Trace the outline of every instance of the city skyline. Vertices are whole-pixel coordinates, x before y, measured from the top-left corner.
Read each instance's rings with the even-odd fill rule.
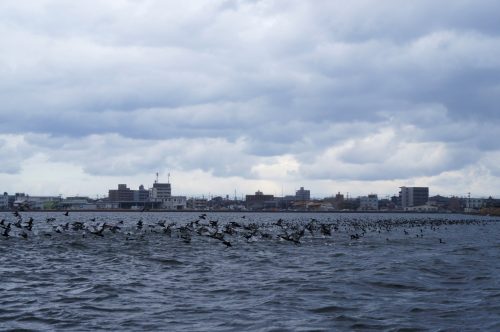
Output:
[[[425,186],[401,186],[395,189],[394,193],[383,193],[374,191],[357,193],[354,191],[336,191],[326,195],[322,195],[312,192],[309,187],[302,186],[285,192],[283,187],[281,192],[267,192],[259,189],[249,192],[240,191],[236,188],[231,192],[222,193],[220,192],[212,192],[193,194],[188,194],[175,189],[175,185],[170,181],[160,182],[157,172],[157,177],[153,182],[144,184],[142,183],[136,186],[125,183],[117,183],[113,186],[106,189],[104,194],[89,195],[77,193],[72,195],[55,194],[47,195],[41,195],[24,191],[16,190],[12,192],[3,191],[11,196],[22,195],[37,197],[55,197],[57,196],[65,198],[70,197],[86,197],[90,199],[105,199],[110,198],[109,193],[117,189],[124,188],[127,190],[138,191],[136,190],[151,192],[157,185],[164,186],[168,184],[168,196],[181,196],[189,198],[197,198],[212,199],[218,197],[244,201],[246,196],[261,193],[259,194],[271,195],[277,198],[283,198],[307,193],[308,200],[321,200],[331,198],[340,195],[345,199],[357,199],[374,195],[381,199],[389,199],[400,196],[403,188],[426,188],[428,197],[442,197],[471,198],[471,197],[485,199],[499,197],[494,195],[483,196],[479,195],[474,195],[470,192],[463,194],[446,194],[434,191],[430,188]]]
[[[164,182],[171,172],[174,193],[184,195],[250,193],[259,190],[270,193],[292,192],[303,186],[311,190],[312,196],[327,197],[339,192],[360,196],[370,193],[393,195],[400,186],[428,186],[435,194],[483,197],[500,195],[500,138],[499,121],[500,25],[496,16],[500,6],[496,1],[442,1],[439,5],[429,0],[416,3],[354,1],[347,3],[327,1],[185,1],[181,2],[111,0],[106,2],[45,0],[26,2],[7,0],[0,3],[0,35],[2,42],[0,61],[0,190],[12,193],[19,191],[40,195],[102,195],[119,182],[134,187],[151,184],[157,171]]]

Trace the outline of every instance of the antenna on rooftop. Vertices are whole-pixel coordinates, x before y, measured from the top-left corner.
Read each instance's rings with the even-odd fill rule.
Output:
[[[159,174],[160,173],[156,172],[156,178],[155,183],[158,183],[158,180]]]
[[[170,183],[170,173],[168,173],[168,179],[167,183]]]

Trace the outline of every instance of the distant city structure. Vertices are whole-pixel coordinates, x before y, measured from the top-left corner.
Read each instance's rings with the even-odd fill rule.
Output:
[[[304,187],[300,187],[300,189],[296,191],[295,198],[295,200],[300,201],[309,201],[310,199],[310,192],[309,190],[305,190]]]
[[[58,196],[33,196],[23,193],[17,193],[10,195],[6,192],[0,196],[0,210],[132,210],[143,211],[154,210],[177,211],[187,210],[208,211],[308,211],[316,212],[339,211],[365,211],[438,212],[500,214],[500,200],[492,198],[477,198],[470,195],[445,197],[438,195],[429,197],[429,187],[400,187],[398,195],[388,195],[381,199],[377,194],[372,193],[365,196],[353,197],[339,192],[334,195],[320,199],[311,199],[311,192],[303,187],[295,191],[295,195],[282,195],[282,197],[266,194],[259,190],[252,195],[246,195],[240,199],[232,195],[200,197],[173,196],[170,175],[166,183],[159,182],[157,172],[156,179],[150,188],[146,189],[144,185],[140,185],[137,189],[131,189],[125,183],[118,184],[116,188],[108,190],[108,196],[98,199],[93,199],[83,196],[73,196],[65,198]]]
[[[208,210],[208,200],[205,198],[190,198],[187,202],[187,207],[192,210],[200,210],[205,211],[203,210]]]
[[[145,189],[143,185],[139,186],[139,190],[132,190],[128,188],[126,184],[119,184],[117,189],[110,189],[108,192],[108,200],[111,207],[115,207],[121,209],[128,209],[135,208],[135,209],[148,207],[158,207],[159,204],[155,201],[150,201],[150,192]]]
[[[413,207],[422,206],[427,204],[429,200],[429,187],[406,187],[402,186],[404,187],[400,187],[399,197],[400,197],[401,206],[404,210],[406,208]]]
[[[267,208],[271,208],[276,207],[276,202],[274,198],[274,195],[267,195],[263,194],[259,189],[255,194],[256,195],[246,195],[245,204],[246,202],[246,208],[250,210],[259,210]]]
[[[184,196],[172,196],[172,190],[170,182],[164,183],[160,183],[158,180],[158,172],[157,177],[152,187],[148,190],[142,185],[140,185],[138,190],[132,190],[125,184],[119,184],[117,189],[109,189],[108,198],[105,204],[108,208],[129,209],[142,209],[140,210],[150,209],[183,210],[187,208],[187,198]]]
[[[0,197],[0,209],[5,210],[9,208],[9,196],[7,192],[3,192],[5,193],[1,196]]]
[[[360,197],[360,203],[359,210],[364,211],[377,211],[379,208],[379,203],[378,196],[375,194],[371,194],[367,196]]]

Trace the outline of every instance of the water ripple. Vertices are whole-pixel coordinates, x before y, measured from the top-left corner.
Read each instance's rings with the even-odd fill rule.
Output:
[[[0,237],[0,330],[23,330],[90,331],[99,330],[148,331],[166,330],[189,331],[295,331],[368,330],[403,331],[451,330],[499,330],[500,268],[500,223],[490,218],[446,215],[320,214],[247,214],[208,214],[207,218],[221,225],[234,221],[249,228],[236,235],[225,235],[233,246],[224,245],[218,238],[194,234],[189,242],[177,230],[169,234],[157,226],[159,221],[174,222],[180,227],[196,220],[199,215],[187,213],[107,213],[99,214],[71,213],[62,222],[87,221],[95,216],[97,224],[116,225],[123,219],[120,231],[105,230],[104,236],[79,230],[55,231],[62,223],[60,213],[24,213],[39,222],[37,232],[30,233],[27,239],[20,236],[21,229],[14,228],[9,238]],[[298,234],[304,225],[316,225],[320,224],[331,225],[332,235],[320,234],[320,227],[306,232],[296,244],[289,234]],[[264,235],[252,236],[253,226],[261,229]],[[140,217],[144,228],[138,232],[136,225]],[[280,218],[286,223],[286,228],[275,224]],[[12,215],[5,213],[0,217],[12,221]],[[50,217],[57,218],[52,224],[44,220]]]

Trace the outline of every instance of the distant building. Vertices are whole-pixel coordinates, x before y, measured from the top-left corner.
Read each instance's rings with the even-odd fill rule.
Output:
[[[360,197],[360,203],[359,210],[366,211],[375,211],[379,209],[378,198],[379,197],[375,194],[371,194],[367,196]]]
[[[274,197],[274,200],[277,208],[284,210],[292,208],[294,203],[296,199],[295,195],[287,195],[283,197]]]
[[[246,195],[246,197],[245,204],[247,209],[254,210],[264,209],[269,207],[269,206],[274,204],[274,207],[276,207],[276,202],[274,199],[274,195],[266,195],[261,192],[262,191],[258,191],[253,195]]]
[[[434,196],[428,198],[428,204],[437,207],[441,210],[447,210],[450,203],[450,198],[439,195]]]
[[[427,204],[422,205],[409,207],[404,208],[405,211],[412,212],[436,212],[440,209],[436,206],[434,206]]]
[[[150,191],[146,190],[142,184],[138,190],[132,190],[128,188],[126,184],[119,184],[117,189],[110,189],[108,198],[109,206],[118,206],[118,208],[127,209],[152,208],[158,208],[162,202],[158,201],[150,199]]]
[[[421,206],[426,205],[429,199],[429,187],[406,187],[402,186],[399,194],[400,198],[401,206],[404,209],[408,207]]]
[[[187,208],[193,210],[207,210],[208,208],[208,200],[205,198],[191,198],[187,200]]]
[[[133,200],[137,202],[145,202],[149,201],[150,197],[150,191],[145,189],[143,185],[139,185],[139,190],[133,190],[134,198]]]
[[[340,210],[344,209],[344,204],[345,198],[344,200],[344,195],[339,192],[335,195],[333,206],[337,209]]]
[[[134,201],[134,195],[133,191],[129,188],[128,188],[126,184],[119,184],[117,189],[110,189],[108,192],[109,201],[114,202],[130,202]]]
[[[0,210],[5,210],[9,208],[9,196],[7,192],[3,192],[5,193],[1,196],[0,197]]]
[[[14,202],[13,206],[18,209],[39,210],[44,210],[57,209],[62,199],[60,196],[31,196],[23,194],[16,194],[16,198]]]
[[[88,197],[82,197],[77,196],[73,197],[68,197],[66,198],[61,201],[60,206],[62,209],[71,210],[81,210],[85,209],[88,210],[97,209],[98,207],[95,201],[90,201],[92,200]]]
[[[485,207],[486,203],[486,200],[482,198],[467,198],[465,202],[466,213],[467,212],[471,212],[476,210],[480,210],[481,208]]]
[[[498,199],[492,198],[491,196],[485,200],[485,207],[488,208],[500,208],[500,199]]]
[[[157,201],[161,201],[170,197],[171,197],[171,184],[169,183],[161,183],[155,182],[150,190],[150,195],[151,199]]]
[[[296,191],[295,198],[296,201],[309,201],[310,199],[310,192],[309,190],[305,190],[304,187],[300,187],[300,189]]]
[[[171,210],[185,210],[187,207],[187,198],[184,196],[171,196],[167,198],[165,198],[162,202],[162,206],[160,206],[164,209]]]

